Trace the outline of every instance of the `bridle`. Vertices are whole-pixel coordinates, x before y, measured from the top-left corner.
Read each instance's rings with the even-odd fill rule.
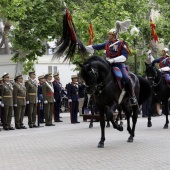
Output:
[[[85,85],[87,89],[90,88],[92,89],[92,94],[98,95],[99,96],[104,90],[112,81],[112,79],[110,79],[111,73],[111,69],[109,66],[109,71],[105,79],[99,83],[97,83],[97,81],[99,77],[98,71],[94,70],[96,69],[91,68],[90,74],[93,74],[94,80],[94,82],[93,83],[89,85]]]
[[[151,87],[155,87],[159,85],[160,84],[162,80],[162,76],[160,76],[160,78],[158,82],[159,83],[155,83],[155,81],[158,75],[157,70],[154,70],[155,76],[151,77],[153,76],[146,77],[148,78],[149,81],[149,79],[153,80],[153,85],[152,83]],[[155,68],[154,67],[154,69],[155,69]]]

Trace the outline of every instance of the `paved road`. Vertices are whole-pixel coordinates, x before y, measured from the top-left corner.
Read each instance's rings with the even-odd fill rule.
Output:
[[[137,124],[136,135],[134,143],[127,143],[128,136],[129,136],[126,130],[126,121],[124,121],[124,132],[119,132],[112,128],[106,128],[106,135],[105,148],[97,148],[100,136],[100,130],[99,123],[94,123],[94,128],[90,129],[88,127],[88,122],[83,122],[82,123],[82,118],[78,118],[81,122],[80,124],[70,124],[68,114],[62,114],[64,122],[60,123],[56,123],[56,127],[44,127],[24,130],[6,131],[0,131],[0,170],[78,170],[150,170],[166,170],[170,169],[170,129],[164,130],[163,127],[165,121],[165,117],[163,116],[153,118],[153,128],[147,128],[146,126],[147,118],[139,118]]]

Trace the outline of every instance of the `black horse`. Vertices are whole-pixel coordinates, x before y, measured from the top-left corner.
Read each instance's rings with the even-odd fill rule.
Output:
[[[101,134],[101,138],[98,144],[99,149],[104,147],[105,135],[105,126],[104,111],[106,106],[111,107],[114,103],[114,102],[118,103],[119,97],[121,93],[121,91],[118,85],[116,78],[113,74],[112,68],[110,64],[104,59],[102,57],[96,56],[92,56],[86,60],[85,61],[82,66],[80,64],[81,70],[80,75],[85,82],[87,90],[88,93],[94,95],[97,106],[99,110],[100,118]],[[130,106],[129,98],[130,98],[128,93],[126,93],[120,105],[121,109],[125,112],[127,120],[127,131],[128,131],[130,135],[128,139],[128,142],[133,142],[133,139],[135,135],[135,128],[139,111],[138,106],[139,105]],[[138,104],[142,104],[150,95],[151,89],[148,81],[141,77],[137,77],[137,76],[131,73],[130,74],[131,80],[133,81],[134,87],[134,91],[136,95],[138,102]],[[113,120],[113,114],[111,114],[109,119],[112,123],[114,128],[115,128],[115,123]],[[133,124],[131,129],[130,122],[130,116],[132,116],[132,120]],[[117,129],[121,131],[123,129],[119,127],[121,126],[117,126]]]
[[[158,70],[154,64],[149,64],[145,63],[146,67],[146,75],[150,83],[155,97],[160,101],[161,101],[164,109],[164,113],[166,116],[166,121],[164,127],[164,129],[167,129],[168,127],[169,122],[168,117],[169,112],[168,105],[168,99],[170,96],[170,89],[167,84],[163,77],[161,72]],[[148,127],[150,127],[152,126],[151,121],[151,115],[149,115],[148,118]]]

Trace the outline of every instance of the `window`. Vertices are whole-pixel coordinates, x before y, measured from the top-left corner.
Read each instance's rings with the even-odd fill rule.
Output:
[[[57,66],[53,66],[53,69],[54,73],[58,72],[58,70]]]

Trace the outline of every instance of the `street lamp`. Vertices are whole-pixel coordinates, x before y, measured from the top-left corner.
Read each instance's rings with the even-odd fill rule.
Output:
[[[137,36],[139,36],[139,29],[135,26],[134,25],[130,31],[130,33],[133,37],[134,35],[134,41],[133,39],[134,45],[134,50],[136,46]],[[137,74],[137,56],[135,52],[134,57],[134,73]]]

